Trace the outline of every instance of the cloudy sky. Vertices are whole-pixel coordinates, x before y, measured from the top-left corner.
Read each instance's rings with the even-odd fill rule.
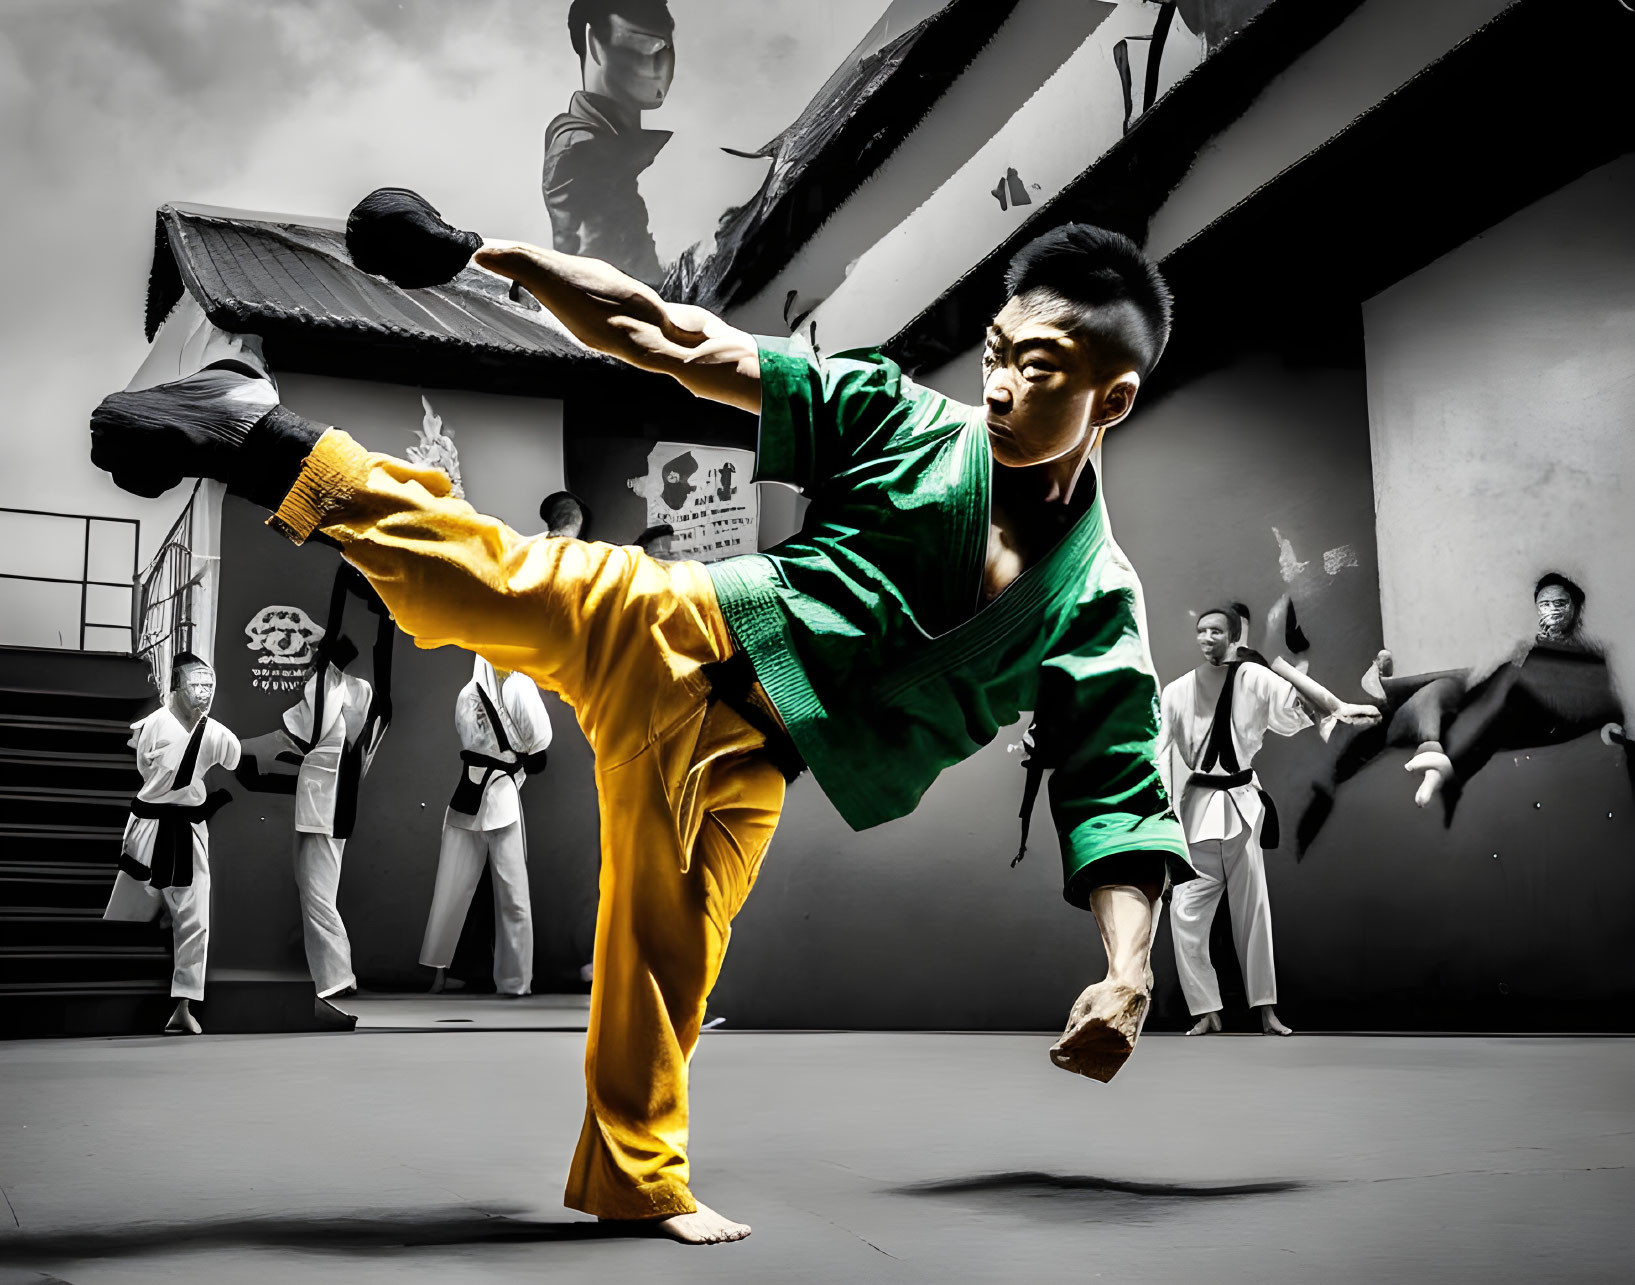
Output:
[[[13,484],[11,506],[141,516],[147,546],[180,508],[180,493],[151,504],[120,494],[85,458],[87,415],[98,399],[130,379],[146,351],[141,325],[156,206],[176,200],[339,218],[361,194],[385,184],[419,188],[461,227],[550,243],[539,187],[543,127],[580,83],[564,24],[568,0],[0,0],[0,176],[4,176],[0,275],[7,288],[0,323],[0,389],[6,408],[0,439]],[[724,156],[719,147],[754,149],[786,126],[884,9],[883,0],[670,0],[677,23],[678,70],[670,101],[646,123],[677,133],[643,185],[662,258],[711,233],[718,213],[757,188],[766,163]]]

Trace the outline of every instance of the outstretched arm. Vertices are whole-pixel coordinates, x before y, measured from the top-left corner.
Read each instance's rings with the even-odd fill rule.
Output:
[[[1268,668],[1295,688],[1302,702],[1319,719],[1331,717],[1340,722],[1351,724],[1373,724],[1381,719],[1380,711],[1374,706],[1345,702],[1278,653],[1290,604],[1289,596],[1285,593],[1274,604],[1267,616],[1264,647],[1266,653],[1275,657],[1268,663]]]
[[[585,345],[645,370],[669,375],[695,394],[758,414],[761,408],[760,354],[755,339],[701,307],[668,303],[646,285],[602,261],[515,242],[485,241],[474,259],[481,266],[522,284]]]

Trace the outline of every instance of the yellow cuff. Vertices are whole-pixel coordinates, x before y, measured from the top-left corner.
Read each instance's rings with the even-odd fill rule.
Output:
[[[329,516],[348,502],[366,475],[368,452],[345,432],[335,428],[328,428],[308,456],[299,475],[276,512],[267,520],[267,524],[299,546],[317,529],[325,525]]]

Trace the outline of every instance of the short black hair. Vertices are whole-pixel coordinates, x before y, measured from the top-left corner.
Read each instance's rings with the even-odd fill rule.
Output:
[[[1119,359],[1128,360],[1142,379],[1151,372],[1168,342],[1173,299],[1161,273],[1135,242],[1122,234],[1085,223],[1065,223],[1035,238],[1014,255],[1004,277],[1009,299],[1048,292],[1044,302],[1064,305],[1074,316],[1073,328],[1087,333]]]
[[[209,662],[191,651],[182,650],[173,655],[170,668],[171,690],[176,690],[180,685],[180,677],[182,669],[188,665],[200,665],[210,668]]]
[[[1584,591],[1578,584],[1564,574],[1554,571],[1548,571],[1536,582],[1533,594],[1535,601],[1544,588],[1553,585],[1561,587],[1567,594],[1572,604],[1575,614],[1582,611],[1586,598]]]
[[[645,548],[650,543],[664,537],[673,537],[675,533],[672,525],[668,523],[659,523],[645,528],[635,539],[634,543],[639,547]]]
[[[571,42],[576,55],[583,62],[586,52],[585,30],[588,25],[595,29],[599,38],[606,42],[611,32],[610,18],[616,14],[649,29],[674,32],[674,20],[668,9],[666,0],[571,0],[567,20]]]
[[[584,537],[591,526],[591,509],[585,501],[570,491],[562,490],[546,496],[540,505],[539,513],[549,532],[569,524],[576,516],[580,524],[580,536]]]
[[[1201,629],[1203,620],[1210,615],[1221,615],[1226,620],[1230,636],[1235,639],[1242,629],[1244,624],[1243,618],[1236,612],[1235,605],[1222,605],[1211,607],[1200,612],[1196,619],[1196,627]]]

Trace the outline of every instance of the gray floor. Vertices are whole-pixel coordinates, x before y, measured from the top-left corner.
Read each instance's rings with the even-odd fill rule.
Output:
[[[580,1117],[582,1036],[571,1032],[449,1028],[333,1035],[0,1043],[0,1281],[425,1282],[497,1281],[928,1282],[1232,1282],[1603,1281],[1635,1279],[1628,1210],[1635,1204],[1635,1039],[1149,1037],[1120,1079],[1106,1088],[1052,1069],[1039,1036],[709,1033],[695,1061],[695,1184],[704,1198],[756,1227],[748,1243],[704,1249],[606,1236],[556,1203]]]

